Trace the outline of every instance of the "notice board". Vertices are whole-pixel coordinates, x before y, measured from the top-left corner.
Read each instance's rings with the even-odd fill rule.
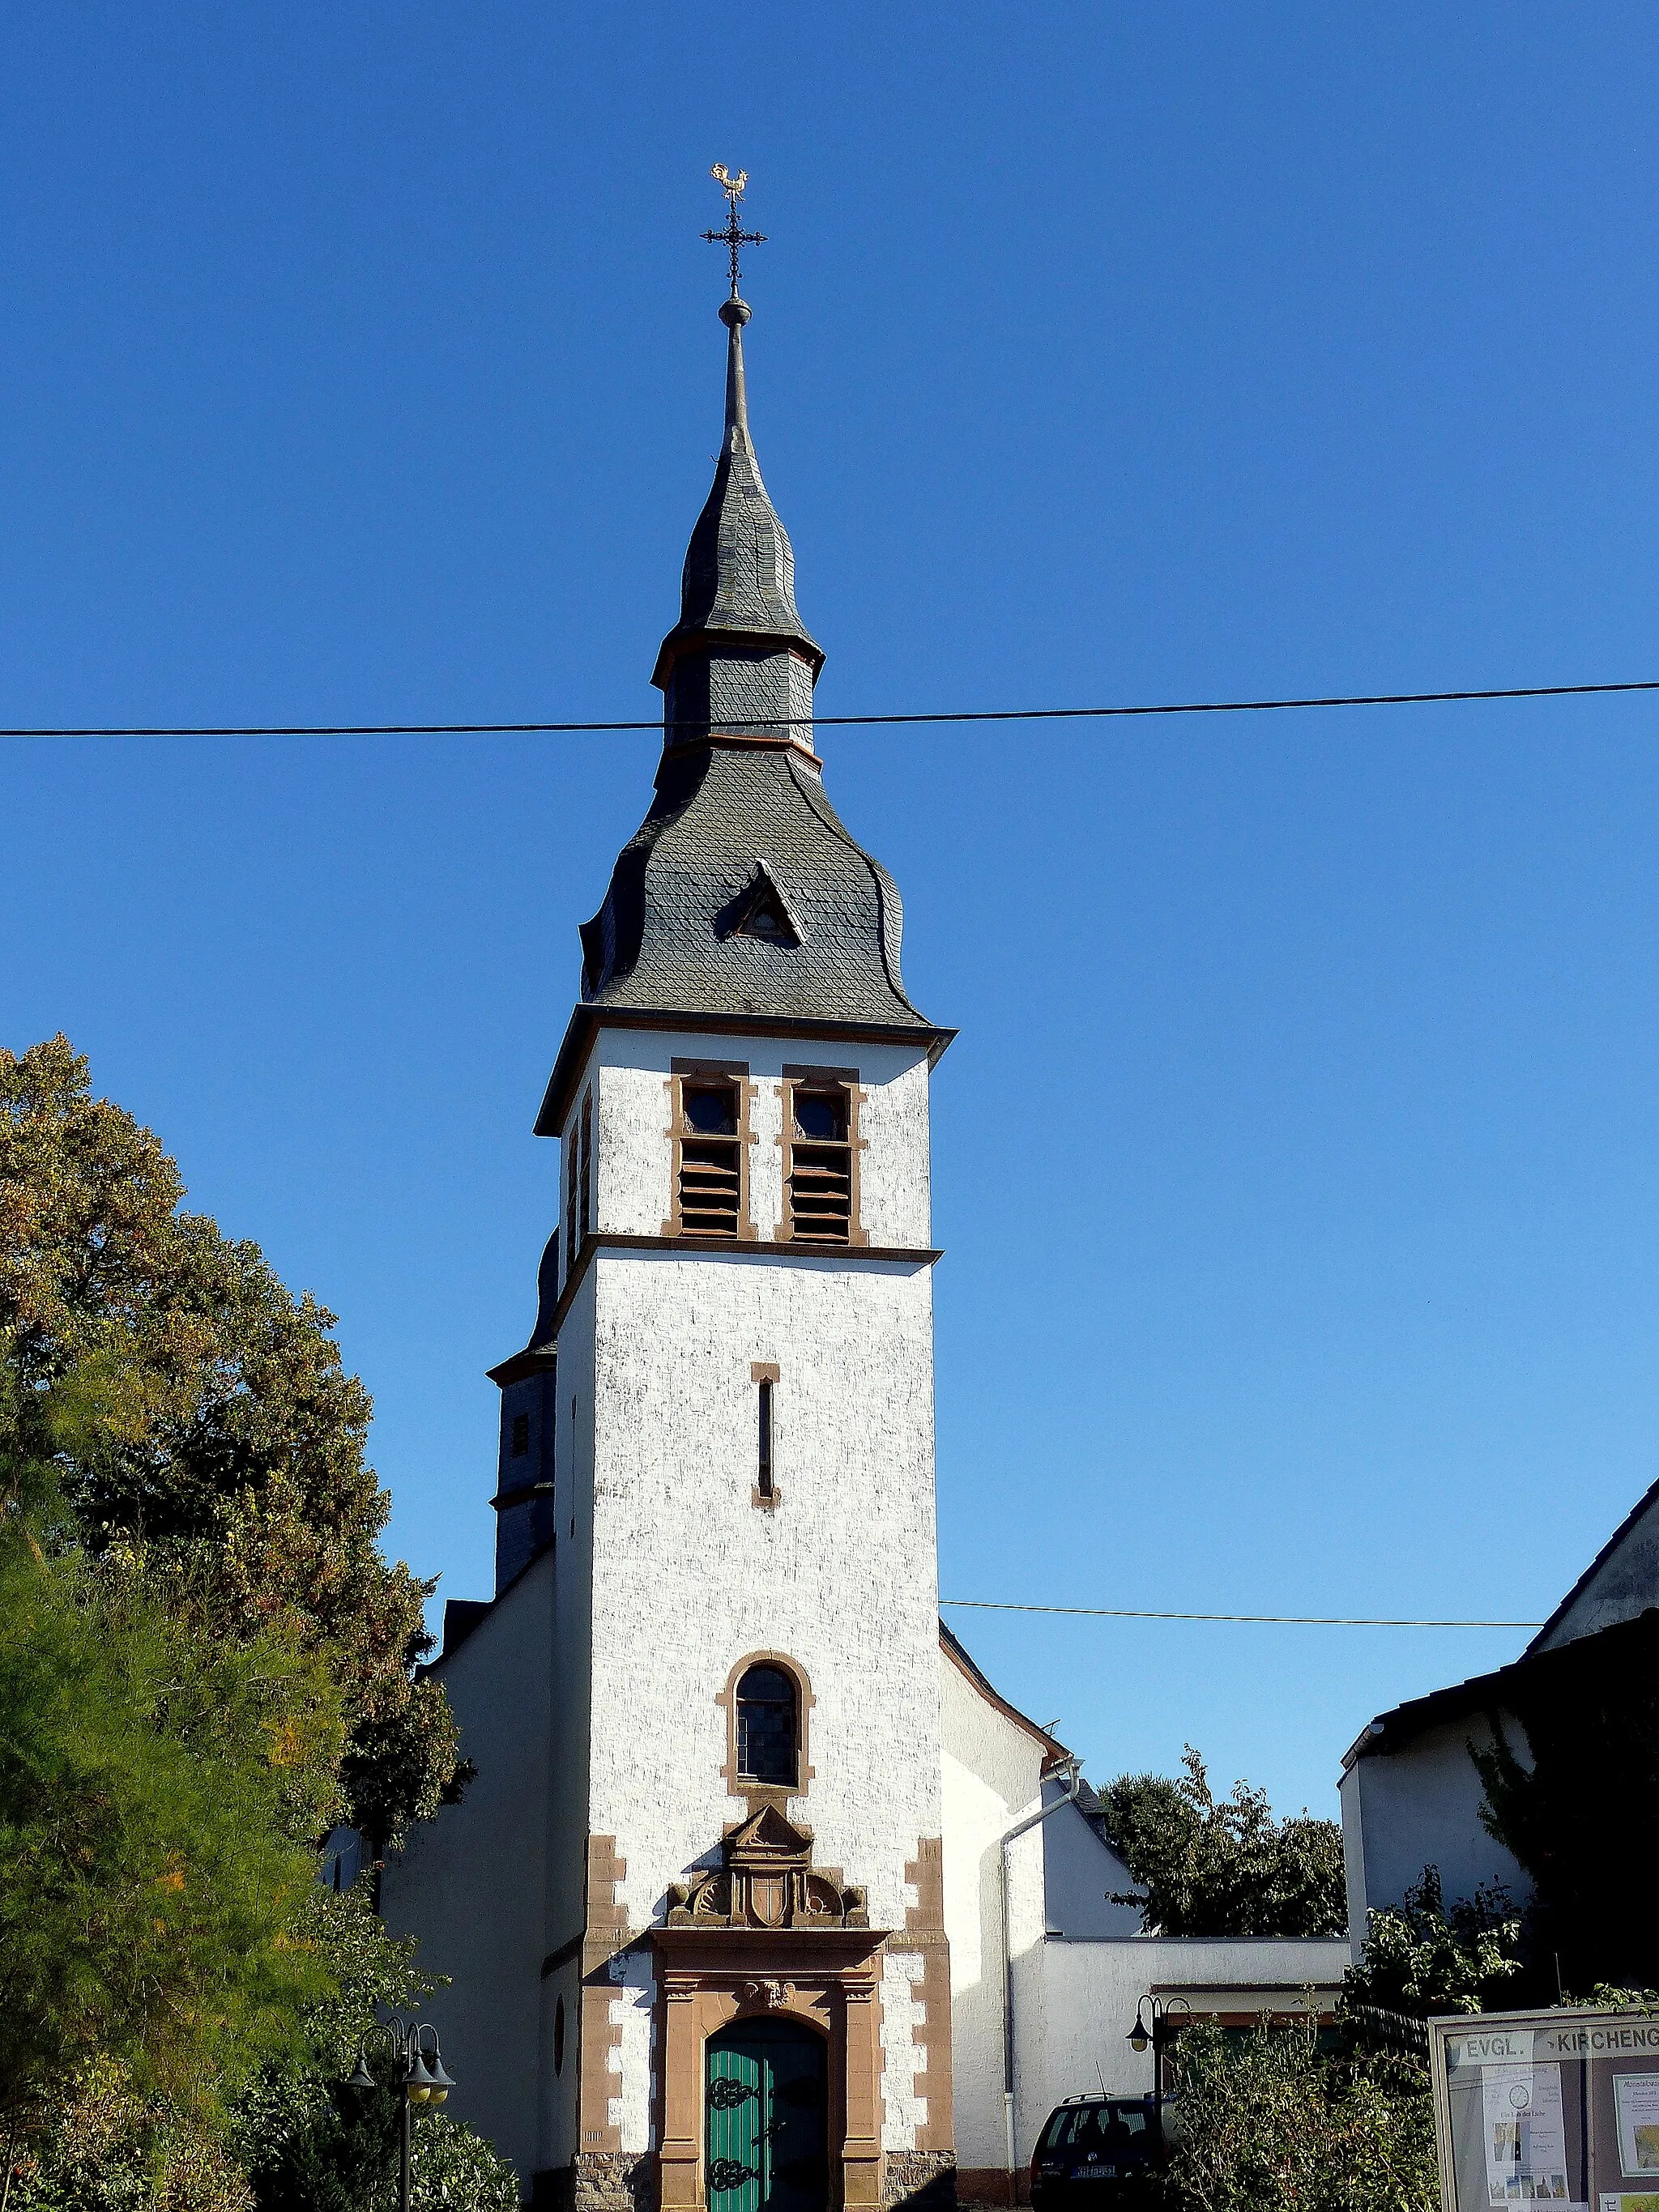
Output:
[[[1431,2072],[1433,2083],[1443,2212],[1500,2212],[1500,2208],[1557,2208],[1557,2212],[1659,2212],[1659,2016],[1562,2008],[1546,2011],[1440,2019],[1429,2022]]]

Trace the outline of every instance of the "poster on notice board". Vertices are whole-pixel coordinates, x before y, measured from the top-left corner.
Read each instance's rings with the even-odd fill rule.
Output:
[[[1601,2012],[1562,2008],[1546,2011],[1443,2019],[1428,2023],[1443,2212],[1497,2212],[1505,2207],[1551,2207],[1561,2212],[1659,2212],[1659,2018],[1632,2012]]]

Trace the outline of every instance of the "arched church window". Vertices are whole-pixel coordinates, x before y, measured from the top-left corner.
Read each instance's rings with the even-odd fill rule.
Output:
[[[795,1786],[798,1780],[798,1699],[796,1686],[791,1676],[781,1667],[763,1663],[748,1668],[738,1683],[736,1729],[738,1771],[740,1778],[762,1784]]]

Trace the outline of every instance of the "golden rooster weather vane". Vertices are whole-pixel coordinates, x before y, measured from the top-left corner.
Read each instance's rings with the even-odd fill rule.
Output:
[[[724,229],[706,231],[702,234],[708,242],[725,245],[729,249],[731,298],[738,298],[740,249],[743,246],[766,242],[766,234],[745,232],[740,227],[738,204],[748,182],[748,172],[739,169],[734,177],[724,163],[716,162],[709,173],[726,194],[728,203],[728,221]]]

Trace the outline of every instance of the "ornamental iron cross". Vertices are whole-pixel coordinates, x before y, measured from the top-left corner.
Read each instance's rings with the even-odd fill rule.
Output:
[[[748,182],[747,171],[738,170],[734,177],[722,162],[714,164],[710,173],[728,199],[728,221],[724,229],[706,231],[702,234],[708,242],[726,245],[729,250],[731,298],[738,298],[740,249],[743,246],[766,242],[766,234],[748,233],[740,228],[738,204]]]

